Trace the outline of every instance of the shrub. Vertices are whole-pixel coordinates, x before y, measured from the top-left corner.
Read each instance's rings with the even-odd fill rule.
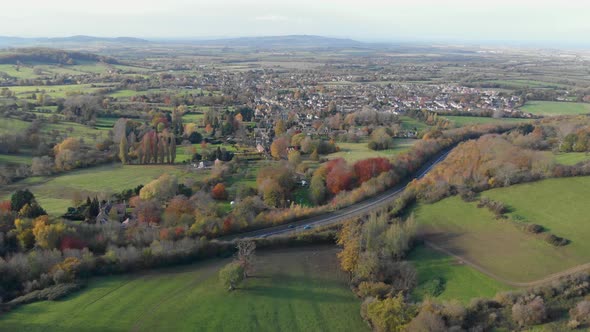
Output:
[[[564,246],[568,244],[569,244],[570,241],[569,240],[555,235],[550,233],[549,233],[545,236],[544,240],[551,245],[559,247],[560,246]]]
[[[424,292],[428,295],[432,297],[436,297],[438,296],[444,291],[446,282],[443,278],[435,278],[428,281],[428,282],[424,284]]]
[[[542,323],[546,319],[547,315],[544,300],[540,297],[536,296],[529,301],[523,300],[516,304],[512,308],[512,318],[515,322],[521,326],[528,326]]]
[[[366,282],[364,281],[359,284],[358,289],[358,295],[362,298],[372,297],[377,298],[384,298],[392,291],[392,286],[382,282]]]
[[[528,223],[524,226],[524,230],[529,233],[537,234],[542,232],[544,231],[544,227],[542,226],[541,225]]]
[[[363,303],[361,311],[363,316],[369,321],[375,331],[379,332],[392,331],[405,331],[408,324],[416,314],[416,308],[413,306],[405,303],[401,294],[398,294],[396,297],[379,300],[373,298],[369,298]]]
[[[580,323],[590,323],[590,301],[588,300],[584,300],[582,301],[577,303],[575,307],[570,310],[570,317],[574,320]]]

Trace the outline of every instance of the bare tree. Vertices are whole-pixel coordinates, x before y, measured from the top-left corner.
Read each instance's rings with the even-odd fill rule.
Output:
[[[252,264],[254,257],[256,247],[256,243],[251,240],[238,240],[236,244],[238,250],[237,254],[237,258],[238,262],[242,265],[244,274],[244,278],[248,278],[248,273],[252,272]]]

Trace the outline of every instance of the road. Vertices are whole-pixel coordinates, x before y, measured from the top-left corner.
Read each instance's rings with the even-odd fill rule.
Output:
[[[231,240],[241,238],[265,238],[271,236],[281,235],[301,231],[306,226],[315,227],[331,225],[342,222],[350,218],[365,214],[375,209],[388,204],[395,200],[411,181],[415,179],[420,179],[439,163],[443,161],[453,148],[449,148],[439,154],[430,161],[423,165],[413,176],[409,177],[398,185],[378,195],[353,205],[331,212],[285,224],[278,226],[274,226],[258,230],[221,238],[223,240]]]

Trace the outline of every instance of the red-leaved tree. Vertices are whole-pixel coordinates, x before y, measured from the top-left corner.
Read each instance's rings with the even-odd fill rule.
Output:
[[[356,162],[353,167],[357,178],[358,178],[359,183],[364,183],[372,178],[377,176],[382,173],[391,170],[392,166],[388,159],[384,158],[368,158],[370,159],[361,160]]]

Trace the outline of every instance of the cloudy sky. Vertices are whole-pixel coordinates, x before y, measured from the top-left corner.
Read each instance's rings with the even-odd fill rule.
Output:
[[[5,0],[0,11],[0,35],[21,36],[61,36],[78,35],[113,36],[197,38],[298,34],[311,34],[374,41],[469,41],[475,42],[508,41],[547,42],[569,44],[589,43],[590,37],[590,0],[487,0],[300,0],[296,1],[274,0],[33,0]]]

